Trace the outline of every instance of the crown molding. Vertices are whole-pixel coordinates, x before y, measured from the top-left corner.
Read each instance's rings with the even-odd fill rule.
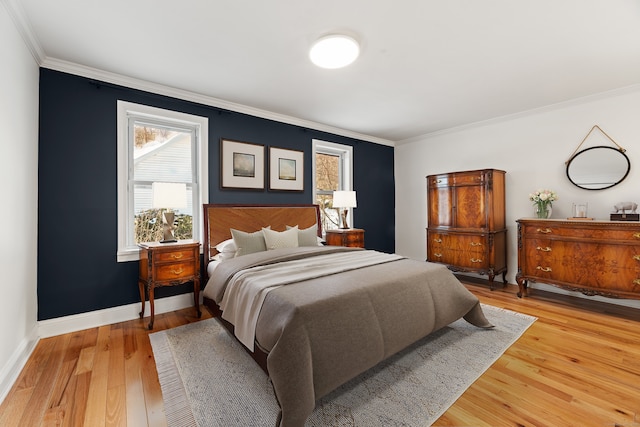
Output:
[[[54,58],[47,57],[40,63],[41,67],[94,79],[109,83],[162,95],[223,109],[284,123],[334,134],[342,136],[393,147],[396,143],[393,141],[347,130],[302,119],[227,101],[193,92],[122,75]]]
[[[634,84],[632,85],[606,91],[584,96],[556,103],[511,114],[496,117],[484,120],[427,133],[395,142],[396,146],[422,141],[434,137],[476,128],[505,122],[528,116],[554,111],[565,108],[584,104],[607,98],[624,95],[640,91],[640,84]]]
[[[41,64],[44,57],[45,57],[44,52],[33,30],[19,1],[15,0],[0,0],[0,4],[4,4],[4,5],[16,28],[36,62],[36,63]]]

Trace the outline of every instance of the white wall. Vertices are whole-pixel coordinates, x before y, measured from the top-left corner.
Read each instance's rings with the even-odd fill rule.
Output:
[[[614,204],[621,201],[640,202],[640,86],[558,105],[531,112],[430,135],[399,143],[395,149],[396,209],[396,252],[418,260],[426,260],[426,175],[437,173],[489,168],[506,170],[506,209],[508,229],[508,282],[514,284],[517,270],[516,229],[517,218],[534,216],[532,204],[527,195],[539,188],[548,188],[556,191],[561,198],[553,204],[553,218],[571,217],[572,202],[588,201],[588,215],[597,219],[608,219]],[[566,176],[565,163],[595,123],[599,125],[606,133],[625,149],[631,163],[631,171],[624,182],[609,189],[597,191],[582,190],[570,183]],[[583,143],[583,148],[596,145],[615,146],[597,130]],[[624,300],[622,304],[640,308],[640,301]],[[529,285],[552,291],[561,292],[558,288],[536,284]],[[608,302],[621,302],[617,299],[598,298]]]
[[[0,2],[0,158],[2,162],[0,169],[0,192],[2,199],[2,218],[0,256],[0,354],[0,401],[4,399],[7,392],[35,344],[37,337],[36,267],[37,245],[37,188],[38,144],[38,96],[39,66],[21,37],[8,12],[5,3]]]

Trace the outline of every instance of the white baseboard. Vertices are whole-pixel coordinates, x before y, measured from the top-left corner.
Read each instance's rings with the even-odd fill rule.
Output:
[[[41,338],[54,336],[85,329],[131,320],[138,319],[140,310],[140,303],[138,302],[132,304],[68,316],[48,320],[40,321],[38,331]],[[193,292],[154,300],[155,315],[194,306],[193,305]],[[149,317],[149,303],[147,302],[145,306],[145,316]],[[201,304],[202,298],[199,299]]]
[[[15,351],[10,359],[0,372],[0,404],[4,400],[24,367],[40,339],[86,329],[130,320],[139,319],[140,302],[132,304],[52,319],[38,322],[32,331]],[[193,306],[193,292],[159,299],[154,302],[155,314],[160,314]],[[149,303],[145,307],[145,316],[149,317]],[[202,303],[202,296],[199,302]]]
[[[31,332],[20,344],[16,349],[6,364],[0,372],[0,403],[2,403],[20,374],[36,346],[39,340],[38,333],[38,326],[36,323]]]

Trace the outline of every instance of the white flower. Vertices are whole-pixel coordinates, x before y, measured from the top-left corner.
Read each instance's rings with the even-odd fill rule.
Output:
[[[550,203],[559,199],[558,195],[554,191],[546,189],[540,189],[535,192],[529,194],[529,200],[537,204],[552,204]]]

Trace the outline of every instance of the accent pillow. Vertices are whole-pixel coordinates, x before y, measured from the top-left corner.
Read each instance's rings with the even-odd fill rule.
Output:
[[[262,230],[267,250],[271,250],[281,248],[285,248],[298,247],[298,227],[296,226],[285,231],[280,232],[264,228]]]
[[[303,229],[298,229],[298,246],[302,247],[305,246],[317,246],[321,245],[322,240],[317,235],[317,224],[315,224],[309,228]],[[288,230],[294,228],[287,225],[286,228]]]
[[[265,239],[261,230],[253,233],[249,233],[233,229],[230,229],[235,244],[237,248],[234,256],[240,256],[262,251],[266,251]]]

